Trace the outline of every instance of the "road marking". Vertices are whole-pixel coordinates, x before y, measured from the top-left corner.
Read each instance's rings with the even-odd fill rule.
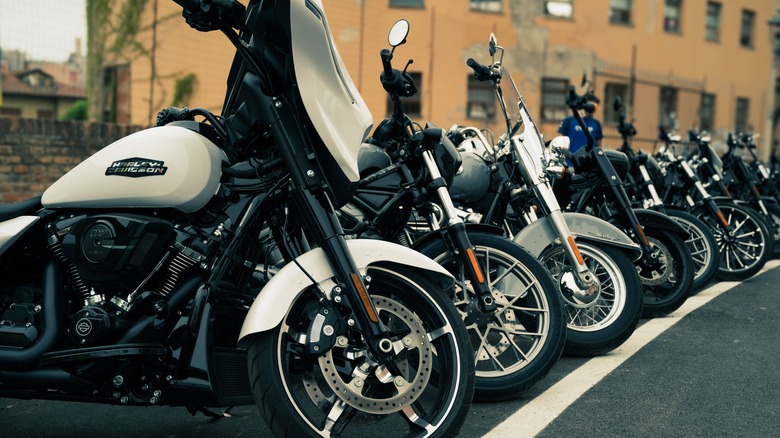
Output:
[[[490,438],[516,437],[533,437],[539,433],[589,389],[647,344],[687,315],[723,293],[740,284],[739,280],[734,282],[719,282],[691,297],[676,311],[666,317],[648,320],[638,327],[629,339],[617,349],[606,355],[590,359],[544,392],[537,396],[508,418],[485,435]],[[780,260],[770,260],[757,275],[780,265]]]

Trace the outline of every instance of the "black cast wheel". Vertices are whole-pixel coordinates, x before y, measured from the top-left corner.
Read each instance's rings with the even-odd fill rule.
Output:
[[[464,421],[472,399],[474,374],[473,355],[465,341],[467,334],[463,323],[447,294],[430,284],[417,271],[406,268],[371,268],[367,273],[373,278],[368,287],[379,317],[392,334],[395,357],[387,363],[377,363],[368,351],[363,336],[348,323],[349,315],[343,315],[335,345],[324,354],[314,357],[304,352],[306,328],[311,325],[312,309],[318,306],[319,293],[309,289],[299,297],[280,325],[272,330],[255,335],[248,352],[250,382],[257,405],[268,426],[276,436],[385,436],[389,432],[401,436],[455,435]]]
[[[644,294],[643,318],[652,318],[665,316],[677,309],[685,302],[690,295],[693,285],[694,268],[690,253],[683,238],[674,233],[651,227],[645,227],[644,232],[653,252],[645,255],[635,263]]]

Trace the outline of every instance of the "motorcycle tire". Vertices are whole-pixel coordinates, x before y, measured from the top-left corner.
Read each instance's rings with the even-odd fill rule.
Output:
[[[585,262],[601,284],[598,298],[589,304],[579,303],[569,298],[561,291],[564,310],[567,320],[566,341],[563,352],[564,356],[591,357],[605,354],[618,347],[629,338],[636,328],[642,314],[643,300],[641,283],[631,257],[625,251],[610,245],[600,245],[578,241],[577,246]],[[562,273],[571,265],[561,246],[551,247],[544,250],[539,258],[557,283],[560,279]]]
[[[501,236],[488,233],[469,231],[467,236],[475,250],[476,257],[490,285],[497,307],[492,321],[485,323],[471,322],[466,324],[475,354],[475,366],[476,372],[475,401],[494,401],[514,398],[523,393],[548,374],[561,355],[565,339],[565,321],[562,307],[555,284],[536,258],[519,245]],[[452,252],[444,239],[431,239],[428,243],[416,249],[437,262],[456,277],[455,304],[465,321],[468,316],[469,307],[474,306],[474,295],[466,275],[461,257]]]
[[[694,274],[692,296],[697,293],[713,280],[718,271],[718,267],[720,262],[720,255],[717,242],[709,226],[700,219],[693,215],[684,211],[673,209],[667,209],[666,214],[680,225],[685,228],[689,235],[686,241],[694,266]]]
[[[716,278],[725,281],[738,281],[747,279],[759,272],[770,258],[774,246],[769,229],[760,217],[758,213],[742,205],[734,204],[730,203],[718,203],[718,206],[729,224],[734,224],[737,228],[732,236],[726,233],[718,223],[716,218],[703,208],[698,208],[692,213],[709,225],[717,241],[720,253],[720,262]]]
[[[463,423],[473,397],[474,360],[465,326],[448,296],[451,290],[442,291],[414,269],[389,265],[393,267],[372,267],[366,273],[372,278],[367,287],[379,317],[395,339],[393,347],[401,352],[388,363],[380,366],[370,358],[363,337],[349,322],[350,309],[344,308],[337,327],[338,338],[334,346],[322,354],[316,356],[303,352],[306,330],[312,323],[312,308],[316,308],[321,293],[313,286],[298,298],[279,326],[254,336],[248,352],[250,382],[256,403],[270,430],[277,436],[385,436],[389,432],[407,436],[456,435]]]
[[[644,294],[642,318],[653,318],[665,316],[678,309],[690,296],[693,284],[694,267],[690,252],[687,247],[684,239],[675,233],[653,227],[644,227],[644,232],[646,237],[657,257],[654,261],[659,263],[652,267],[643,263],[642,258],[635,263]]]
[[[768,226],[773,237],[774,247],[772,254],[772,258],[780,257],[780,205],[772,203],[766,203],[765,205],[768,213],[765,217]]]

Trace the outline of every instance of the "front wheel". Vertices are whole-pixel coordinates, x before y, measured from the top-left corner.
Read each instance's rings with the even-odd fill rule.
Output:
[[[665,316],[677,309],[685,302],[690,295],[693,285],[694,268],[690,253],[683,238],[674,233],[652,227],[645,227],[644,232],[653,252],[650,256],[644,255],[637,263],[637,269],[644,294],[643,318],[652,318]]]
[[[466,328],[446,293],[433,286],[415,270],[396,267],[392,269],[373,267],[367,271],[372,280],[367,286],[380,320],[390,331],[396,357],[386,363],[377,363],[368,352],[363,335],[352,326],[348,307],[339,307],[340,315],[323,333],[335,330],[335,344],[327,352],[314,356],[306,352],[307,330],[322,311],[319,289],[311,288],[298,298],[280,325],[272,330],[256,335],[249,348],[248,357],[250,381],[257,405],[268,426],[276,436],[386,436],[389,430],[394,434],[409,436],[456,435],[464,420],[472,399],[474,376],[473,353],[463,341],[467,338]]]
[[[710,226],[717,242],[721,256],[719,268],[716,277],[721,280],[730,281],[744,280],[751,277],[760,271],[768,260],[771,254],[770,250],[772,245],[770,231],[757,213],[743,206],[731,203],[719,203],[718,206],[729,225],[729,229],[724,229],[715,216],[703,208],[698,209],[693,213]]]
[[[710,283],[717,273],[720,260],[720,253],[718,249],[718,244],[712,231],[702,220],[691,214],[677,209],[667,209],[666,214],[685,229],[688,233],[688,237],[685,242],[690,252],[694,267],[693,294],[695,294],[705,286]]]
[[[468,232],[468,238],[475,250],[476,257],[485,274],[497,306],[494,317],[488,322],[472,321],[467,326],[471,342],[475,351],[476,371],[475,401],[493,401],[513,398],[524,392],[548,373],[561,355],[565,338],[565,320],[555,284],[536,258],[520,246],[501,236],[479,232]],[[443,239],[437,239],[417,250],[436,261],[456,277],[455,304],[465,321],[468,317],[469,309],[474,306],[475,298],[462,257],[451,252]]]
[[[597,298],[588,304],[569,298],[569,294],[561,292],[567,321],[567,338],[563,354],[574,356],[592,357],[605,354],[619,346],[628,339],[635,329],[642,314],[643,301],[641,283],[631,259],[624,251],[608,245],[600,246],[578,241],[577,246],[586,264],[600,282]],[[571,264],[560,246],[549,247],[542,252],[540,259],[556,282],[560,282],[563,273],[570,269]]]

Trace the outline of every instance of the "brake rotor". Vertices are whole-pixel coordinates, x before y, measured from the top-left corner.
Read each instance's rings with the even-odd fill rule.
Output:
[[[423,328],[423,323],[419,317],[402,304],[390,298],[374,295],[372,300],[378,314],[382,315],[384,324],[393,331],[405,328],[411,332],[400,340],[404,348],[394,359],[393,367],[379,366],[362,356],[359,363],[339,355],[345,350],[336,346],[318,359],[323,379],[337,397],[363,413],[384,415],[399,411],[412,404],[423,392],[433,372],[433,348]],[[349,362],[353,365],[351,374],[344,374],[345,362]]]
[[[654,286],[667,282],[672,276],[674,272],[674,261],[667,246],[662,243],[658,240],[651,237],[646,237],[654,252],[656,250],[658,255],[657,262],[662,269],[655,270],[651,270],[641,264],[637,265],[637,270],[640,280],[643,285]]]

